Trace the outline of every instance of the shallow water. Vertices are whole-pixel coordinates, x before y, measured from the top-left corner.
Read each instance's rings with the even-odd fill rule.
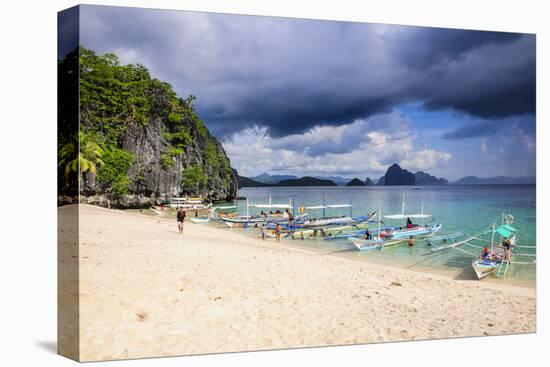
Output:
[[[355,216],[367,214],[380,208],[383,215],[401,213],[402,195],[405,194],[405,212],[409,214],[421,213],[422,202],[425,213],[434,215],[432,219],[428,219],[425,223],[442,223],[443,227],[437,236],[463,231],[467,235],[475,235],[489,228],[493,223],[500,224],[502,211],[510,212],[515,218],[514,226],[519,230],[518,246],[536,246],[536,189],[534,185],[499,185],[497,186],[423,186],[416,190],[411,187],[293,187],[247,188],[239,189],[239,195],[247,197],[250,202],[258,204],[268,203],[270,195],[273,203],[288,203],[291,197],[295,208],[322,204],[324,198],[325,204],[343,204],[352,203],[351,215]],[[359,260],[365,260],[423,271],[448,274],[458,279],[470,279],[475,276],[471,267],[472,255],[456,249],[451,249],[435,254],[427,255],[429,248],[422,239],[417,239],[412,249],[403,244],[385,248],[381,251],[358,252],[348,240],[325,241],[321,240],[285,240],[287,244],[310,249],[319,252]],[[536,270],[534,265],[511,265],[505,279],[492,280],[534,287]],[[325,215],[350,215],[349,208],[326,209]],[[517,248],[515,254],[523,253],[536,254],[536,248]],[[239,212],[246,212],[246,201],[238,201]],[[323,215],[322,210],[312,210],[309,217],[319,217]],[[515,261],[532,261],[534,257],[522,257],[516,256]],[[461,248],[471,253],[478,253],[478,249],[465,246]],[[388,224],[401,225],[398,221],[383,220]],[[247,233],[257,236],[257,230],[249,229]],[[251,213],[259,212],[253,208],[250,208]],[[378,225],[373,222],[373,229]]]

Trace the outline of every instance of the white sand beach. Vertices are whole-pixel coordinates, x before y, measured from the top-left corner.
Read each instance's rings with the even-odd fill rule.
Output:
[[[187,222],[183,238],[178,235],[175,220],[84,205],[80,205],[80,307],[80,360],[85,361],[317,346],[535,332],[536,324],[535,290],[484,282],[459,280],[314,253],[289,247],[275,241],[248,238],[237,230],[223,229]],[[69,214],[69,207],[60,207],[60,218]],[[63,257],[63,242],[60,248]]]

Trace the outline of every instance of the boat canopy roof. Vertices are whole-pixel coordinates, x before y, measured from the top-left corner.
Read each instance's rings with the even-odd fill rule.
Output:
[[[343,208],[352,207],[352,205],[350,204],[332,204],[328,205],[324,205],[310,206],[303,207],[306,209],[311,210],[320,209],[339,208]]]
[[[415,219],[419,219],[432,217],[432,215],[430,214],[395,214],[391,215],[387,215],[383,216],[384,218],[391,219],[404,219],[408,218]]]
[[[516,229],[510,225],[509,224],[505,224],[501,227],[511,232],[517,232],[517,229]]]
[[[251,206],[249,207],[264,208],[268,208],[266,209],[275,208],[285,208],[292,209],[292,206],[289,204],[253,204],[248,206]]]
[[[214,210],[223,209],[230,209],[237,208],[237,206],[233,206],[235,205],[231,206],[220,206],[214,207]]]
[[[496,228],[496,232],[507,238],[514,234],[514,232],[507,229],[503,226],[499,226],[501,227]]]

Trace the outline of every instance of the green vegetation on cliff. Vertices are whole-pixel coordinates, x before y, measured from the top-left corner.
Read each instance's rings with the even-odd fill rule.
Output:
[[[60,172],[79,176],[83,183],[83,192],[109,194],[114,197],[127,194],[168,195],[181,194],[200,195],[213,199],[223,199],[235,197],[237,184],[228,159],[220,144],[209,132],[204,123],[197,115],[193,107],[194,95],[185,99],[179,98],[170,84],[153,78],[143,65],[121,65],[116,55],[110,53],[99,55],[81,46],[72,56],[78,55],[80,111],[80,136],[69,138],[59,142]],[[64,68],[64,64],[70,59],[70,55],[59,63],[60,73]],[[63,74],[60,74],[60,83],[63,83]],[[60,115],[65,112],[60,107]]]
[[[184,173],[182,179],[182,186],[184,187],[185,191],[192,192],[195,190],[198,190],[206,184],[208,180],[207,176],[204,173],[200,165],[194,165],[189,167]]]
[[[134,159],[133,155],[124,150],[116,148],[112,148],[106,151],[103,157],[104,166],[98,171],[97,180],[106,192],[110,193],[116,197],[127,194],[129,190],[129,182],[128,171],[131,166]]]

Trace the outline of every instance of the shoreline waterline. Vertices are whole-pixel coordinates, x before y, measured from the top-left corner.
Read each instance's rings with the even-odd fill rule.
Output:
[[[489,277],[480,282],[476,277],[472,267],[468,264],[462,268],[447,268],[440,266],[420,265],[421,262],[429,260],[431,256],[438,256],[442,254],[428,254],[429,247],[425,246],[422,239],[416,240],[415,248],[424,248],[426,252],[426,259],[417,261],[415,257],[411,260],[403,256],[385,257],[376,255],[378,251],[389,251],[387,250],[378,250],[363,252],[356,250],[346,239],[332,244],[337,249],[328,249],[324,240],[298,239],[293,240],[283,237],[279,243],[273,237],[262,240],[258,229],[254,227],[248,228],[230,228],[221,222],[213,221],[209,223],[199,224],[186,219],[186,225],[203,226],[239,234],[245,238],[258,240],[270,245],[282,247],[291,250],[299,250],[314,255],[329,256],[360,263],[365,263],[388,268],[444,277],[449,280],[467,282],[493,284],[498,287],[515,287],[536,290],[536,281],[532,279],[517,279],[513,277],[502,278]],[[135,213],[149,217],[152,215],[140,213],[136,210],[120,210],[124,212]],[[163,220],[176,220],[169,217],[157,217]],[[392,247],[400,246],[406,248],[405,241]]]
[[[384,218],[390,214],[401,213],[405,201],[405,213],[413,214],[422,212],[431,216],[419,224],[442,224],[441,230],[434,237],[463,233],[465,238],[474,237],[479,238],[475,243],[464,245],[459,248],[453,248],[433,254],[422,238],[417,238],[413,247],[399,246],[386,247],[381,251],[357,252],[347,239],[326,241],[320,240],[296,242],[296,245],[326,252],[335,251],[337,256],[351,257],[361,261],[366,260],[395,267],[411,268],[432,273],[444,273],[451,277],[466,278],[474,272],[469,272],[473,259],[482,251],[482,246],[491,240],[490,235],[482,235],[490,231],[492,224],[500,225],[503,219],[502,212],[511,213],[514,218],[514,226],[518,231],[518,247],[513,254],[515,258],[504,279],[488,279],[484,281],[514,284],[530,287],[536,287],[536,265],[533,261],[536,256],[536,185],[444,185],[440,186],[423,186],[416,188],[409,186],[329,187],[261,188],[244,188],[239,191],[239,195],[245,196],[254,203],[264,203],[270,198],[275,202],[282,202],[291,198],[295,208],[322,204],[352,204],[351,209],[313,210],[308,211],[310,217],[318,217],[326,215],[337,215],[360,216],[373,211],[382,211],[382,225],[399,226],[404,224],[400,221]],[[241,201],[239,208],[239,212],[244,212],[245,207]],[[371,228],[377,227],[374,220]]]
[[[536,296],[536,282],[520,279],[514,279],[510,277],[505,279],[500,279],[492,277],[485,278],[482,282],[477,279],[471,266],[459,270],[453,269],[446,269],[441,267],[425,266],[415,264],[411,266],[400,261],[392,261],[391,259],[375,258],[368,255],[373,252],[361,252],[352,248],[352,245],[345,246],[349,249],[341,251],[326,250],[317,246],[312,246],[312,241],[319,241],[317,240],[290,240],[283,237],[279,243],[273,238],[267,238],[263,241],[259,234],[251,234],[241,228],[231,228],[216,224],[201,224],[191,223],[194,225],[201,225],[216,228],[222,231],[228,230],[241,235],[245,238],[249,238],[264,242],[266,245],[304,252],[316,256],[328,256],[358,263],[364,263],[385,268],[389,270],[395,270],[422,274],[439,277],[453,281],[488,285],[505,289],[516,288],[528,290],[532,290],[534,293],[524,292],[519,292]],[[396,246],[407,246],[404,242]]]
[[[485,278],[482,282],[477,279],[471,265],[461,269],[430,266],[424,266],[414,261],[412,265],[399,259],[369,256],[379,250],[368,252],[362,252],[354,249],[352,245],[346,241],[342,241],[334,246],[340,249],[334,250],[328,250],[318,244],[324,240],[297,239],[293,240],[283,237],[280,242],[268,237],[262,240],[258,229],[254,227],[248,228],[230,228],[221,222],[215,221],[201,224],[186,220],[185,225],[204,226],[222,231],[227,231],[241,235],[245,239],[251,239],[259,241],[268,246],[281,247],[290,250],[303,252],[317,256],[329,256],[358,263],[365,263],[393,270],[403,271],[441,277],[452,281],[481,284],[486,284],[504,288],[518,288],[535,291],[530,295],[535,296],[536,282],[531,280],[508,278],[502,279],[491,277]],[[151,218],[151,215],[140,213],[136,210],[120,210],[124,212],[134,213]],[[152,216],[165,221],[175,221],[175,217],[162,216],[158,217]],[[417,240],[416,247],[424,246],[428,252],[428,247],[423,245],[422,240]],[[405,241],[394,246],[406,247]]]

